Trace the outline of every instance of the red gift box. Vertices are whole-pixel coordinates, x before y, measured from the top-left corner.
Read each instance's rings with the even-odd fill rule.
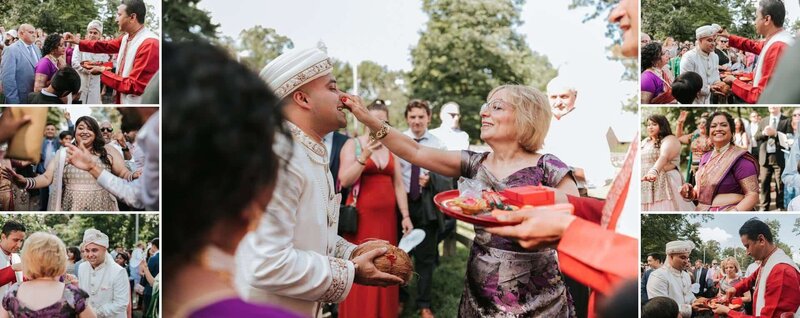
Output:
[[[509,188],[502,191],[502,195],[512,201],[514,201],[523,205],[529,205],[536,206],[551,205],[555,204],[555,196],[553,191],[545,187],[539,186],[525,186],[521,187]]]

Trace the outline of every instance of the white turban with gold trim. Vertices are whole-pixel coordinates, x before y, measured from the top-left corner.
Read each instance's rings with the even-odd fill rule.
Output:
[[[702,26],[696,29],[696,39],[699,39],[698,40],[702,38],[714,36],[718,31],[722,29],[720,25],[714,24],[710,24],[712,25],[708,25]]]
[[[666,244],[666,254],[673,254],[690,253],[695,248],[695,244],[690,241],[672,241]]]
[[[102,246],[108,249],[109,243],[109,237],[105,234],[98,230],[94,229],[87,229],[84,234],[83,239],[82,246],[84,246],[93,243],[97,245]]]
[[[291,50],[281,55],[267,64],[260,72],[260,76],[281,100],[301,86],[327,74],[332,72],[333,66],[327,54],[324,44],[320,42],[317,47],[304,49],[297,49]]]

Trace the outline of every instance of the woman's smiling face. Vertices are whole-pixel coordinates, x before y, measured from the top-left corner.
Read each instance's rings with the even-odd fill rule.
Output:
[[[80,122],[76,127],[75,137],[78,143],[82,144],[85,148],[90,148],[95,139],[96,135],[95,134],[90,127],[86,122]]]

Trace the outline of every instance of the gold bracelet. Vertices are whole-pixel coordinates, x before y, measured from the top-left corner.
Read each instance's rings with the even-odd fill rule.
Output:
[[[360,161],[358,157],[356,157],[356,161],[363,166],[367,165],[366,164],[365,160],[364,162]]]
[[[376,132],[370,132],[369,137],[370,135],[370,142],[373,142],[377,140],[380,140],[386,137],[388,134],[389,125],[388,122],[384,122],[381,128]]]

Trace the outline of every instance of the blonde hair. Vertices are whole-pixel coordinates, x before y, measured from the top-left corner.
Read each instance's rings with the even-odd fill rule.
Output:
[[[31,279],[35,279],[43,277],[57,277],[63,275],[66,271],[67,256],[65,244],[59,238],[54,235],[42,232],[36,232],[26,240],[22,249],[21,256],[24,267],[24,275]]]
[[[733,257],[729,257],[725,259],[721,262],[721,264],[723,272],[723,276],[726,276],[725,269],[728,263],[732,263],[737,273],[740,271],[740,267],[738,261]]]
[[[488,102],[494,94],[502,90],[506,90],[507,98],[505,102],[513,106],[513,115],[515,119],[515,128],[518,133],[517,140],[521,148],[530,152],[535,152],[541,149],[550,126],[552,115],[547,97],[542,93],[536,89],[528,86],[520,85],[502,85],[493,89],[487,96]]]

